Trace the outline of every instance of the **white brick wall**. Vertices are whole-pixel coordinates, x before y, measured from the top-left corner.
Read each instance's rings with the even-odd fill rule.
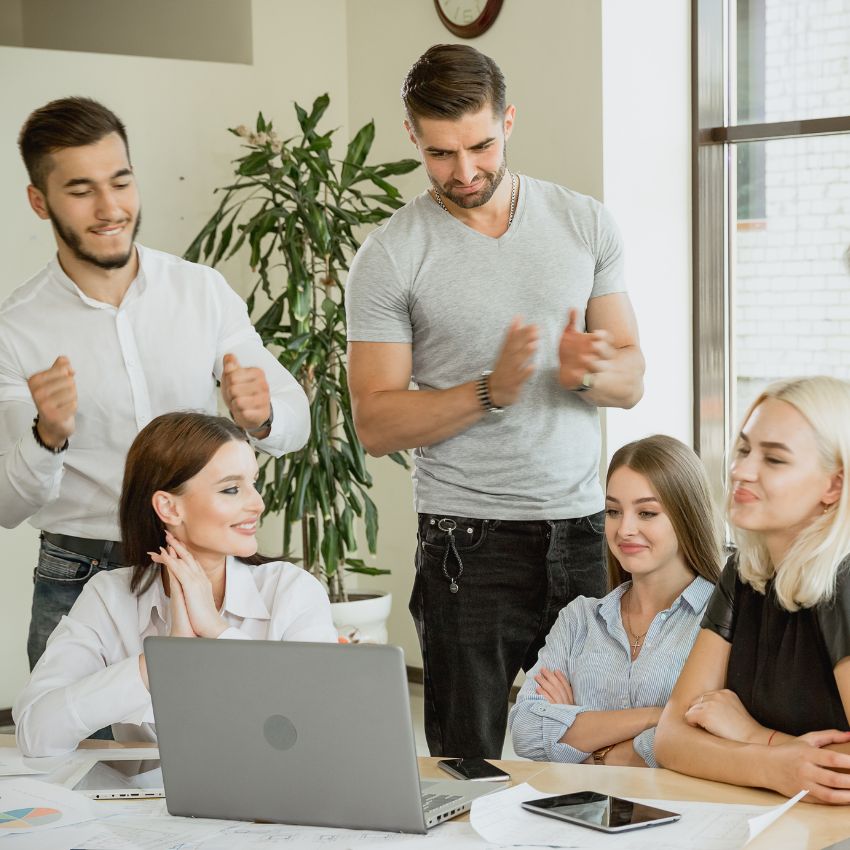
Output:
[[[765,384],[778,378],[802,374],[824,373],[850,379],[850,180],[850,134],[760,143],[765,145],[765,228],[738,230],[735,251],[736,288],[733,297],[734,368],[737,379],[736,425],[746,407]],[[850,114],[850,0],[766,0],[765,73],[765,121],[774,121]]]

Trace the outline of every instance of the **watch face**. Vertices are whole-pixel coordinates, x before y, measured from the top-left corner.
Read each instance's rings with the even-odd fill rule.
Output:
[[[439,6],[446,18],[452,23],[459,26],[466,26],[475,22],[482,14],[487,4],[487,0],[438,0]]]

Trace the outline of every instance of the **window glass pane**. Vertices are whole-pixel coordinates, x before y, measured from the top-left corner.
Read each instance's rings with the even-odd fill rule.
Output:
[[[850,115],[850,0],[737,0],[736,31],[737,123],[743,124]]]
[[[850,185],[850,134],[743,143],[735,148],[751,148],[747,158],[762,165],[758,175],[749,170],[750,183],[741,185],[743,170],[739,167],[738,195],[758,198],[764,209],[760,221],[739,221],[733,232],[733,279],[732,310],[734,395],[733,428],[757,393],[771,380],[803,374],[827,374],[850,379]]]

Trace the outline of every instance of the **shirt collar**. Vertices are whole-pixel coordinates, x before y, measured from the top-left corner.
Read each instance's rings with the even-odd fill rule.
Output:
[[[705,607],[714,589],[714,584],[698,575],[692,583],[683,591],[680,598],[684,600],[691,608],[696,613],[700,613]]]
[[[669,611],[677,607],[680,600],[684,601],[696,613],[701,613],[714,589],[714,584],[698,575],[682,592],[671,605]],[[620,604],[622,597],[631,586],[631,581],[626,581],[597,602],[596,610],[609,626],[618,623],[620,619]]]
[[[153,611],[156,610],[162,622],[167,624],[168,602],[159,570],[157,570],[157,577],[141,595],[138,602],[139,633],[143,634],[153,619]]]
[[[226,560],[226,579],[223,611],[245,619],[269,620],[271,615],[258,589],[253,577],[251,566],[231,556]]]
[[[57,254],[48,263],[51,275],[56,278],[62,286],[78,296],[82,302],[91,307],[98,309],[117,309],[112,305],[94,299],[85,294],[67,274],[62,267]],[[138,297],[145,290],[147,283],[144,267],[146,256],[146,249],[137,243],[133,243],[138,253],[139,265],[137,274],[127,291],[118,309],[122,308],[134,297]]]

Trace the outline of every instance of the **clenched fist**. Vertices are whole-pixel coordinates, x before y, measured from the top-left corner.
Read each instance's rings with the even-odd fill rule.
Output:
[[[38,433],[44,443],[51,448],[60,448],[74,432],[77,407],[77,395],[73,369],[67,357],[60,355],[49,369],[34,374],[27,381],[29,390],[38,412]]]
[[[269,387],[263,369],[256,367],[242,367],[234,354],[226,354],[223,359],[223,371],[221,381],[221,389],[225,403],[237,425],[248,431],[255,431],[269,418],[271,407]]]

